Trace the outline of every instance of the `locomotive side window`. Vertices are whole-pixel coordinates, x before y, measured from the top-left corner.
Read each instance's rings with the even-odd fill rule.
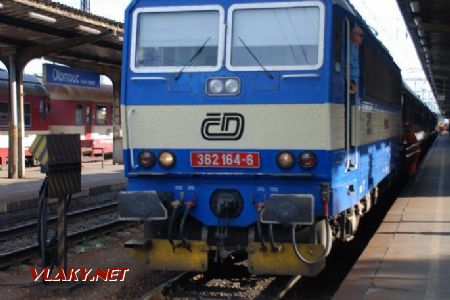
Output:
[[[364,66],[363,70],[364,74],[364,91],[365,97],[379,103],[394,107],[400,107],[401,80],[398,74],[378,56],[367,46],[363,48],[364,54]]]
[[[96,110],[96,124],[99,125],[107,125],[107,106],[105,105],[97,105]]]
[[[223,45],[223,21],[223,10],[211,5],[197,9],[180,8],[168,11],[163,8],[144,9],[136,11],[135,18],[134,41],[132,45],[132,55],[131,68],[136,72],[170,72],[179,71],[181,67],[185,71],[213,71],[219,69],[222,61],[219,50]]]
[[[77,104],[75,110],[75,121],[76,125],[83,125],[83,106],[79,104]]]
[[[295,3],[297,4],[270,3],[272,4],[256,4],[236,5],[230,9],[229,18],[232,18],[232,25],[228,32],[228,38],[227,65],[232,70],[261,70],[260,64],[270,70],[287,70],[316,69],[321,66],[323,58],[323,8],[318,2],[317,5]]]

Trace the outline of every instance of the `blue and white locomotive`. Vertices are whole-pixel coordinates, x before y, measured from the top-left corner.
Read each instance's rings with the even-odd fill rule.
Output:
[[[370,209],[380,182],[398,167],[402,139],[401,74],[393,60],[357,14],[345,1],[331,0],[286,1],[234,0],[133,0],[126,12],[121,103],[124,137],[125,172],[128,179],[127,191],[119,195],[120,218],[145,221],[144,239],[127,243],[135,255],[147,261],[152,269],[206,271],[211,260],[247,258],[249,271],[255,274],[289,274],[316,275],[323,268],[334,239],[349,240],[355,233],[360,216]],[[364,31],[365,39],[361,46],[352,50],[351,32],[356,25]],[[351,78],[353,68],[359,69],[359,78]]]

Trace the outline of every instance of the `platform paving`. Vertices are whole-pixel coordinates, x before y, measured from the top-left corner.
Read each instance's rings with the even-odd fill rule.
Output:
[[[37,207],[37,199],[39,190],[45,176],[45,174],[42,174],[39,167],[26,168],[26,179],[8,179],[6,166],[0,172],[0,214],[25,209]],[[125,187],[126,181],[123,172],[123,165],[113,165],[111,160],[106,160],[104,164],[104,168],[101,167],[101,162],[83,163],[82,168],[82,191],[72,196],[75,198],[84,197],[105,192],[121,190]]]
[[[400,196],[395,202],[374,236],[335,295],[334,299],[450,299],[450,137],[448,133],[438,137],[421,166],[415,180],[410,182]]]

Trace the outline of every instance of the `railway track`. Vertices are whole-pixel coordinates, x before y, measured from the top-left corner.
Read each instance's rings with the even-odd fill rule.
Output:
[[[219,300],[226,299],[250,299],[259,300],[282,299],[296,283],[300,280],[301,276],[255,276],[249,274],[245,271],[243,266],[233,266],[224,273],[223,270],[211,271],[204,274],[188,272],[180,273],[150,291],[141,297],[141,299],[149,300],[164,299],[184,299],[182,300],[197,299]]]
[[[0,242],[4,242],[12,238],[16,238],[21,235],[36,231],[38,220],[37,219],[33,219],[23,222],[18,222],[12,226],[4,226],[0,230]],[[108,203],[71,211],[67,213],[67,219],[70,223],[70,221],[76,218],[84,217],[88,217],[93,214],[94,214],[108,210],[117,210],[117,202],[108,202]],[[48,226],[55,225],[57,220],[57,215],[53,215],[48,218]]]
[[[130,222],[123,222],[118,219],[117,210],[117,203],[109,203],[89,208],[73,211],[68,214],[68,243],[71,244],[86,239],[102,235],[124,226],[128,226]],[[0,249],[0,269],[4,269],[11,265],[21,263],[38,255],[38,244],[36,240],[36,236],[37,220],[32,220],[22,224],[0,230],[0,241],[2,241]],[[56,217],[51,217],[49,220],[50,235],[54,232],[56,223]]]

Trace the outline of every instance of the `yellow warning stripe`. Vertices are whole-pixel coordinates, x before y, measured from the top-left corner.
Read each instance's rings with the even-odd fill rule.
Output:
[[[33,153],[35,152],[35,148],[39,147],[39,146],[42,141],[44,137],[43,135],[38,135],[33,142],[29,149],[30,152]]]
[[[47,141],[46,136],[44,135],[38,135],[32,144],[30,148],[30,151],[34,156],[41,164],[46,165],[48,162]]]

